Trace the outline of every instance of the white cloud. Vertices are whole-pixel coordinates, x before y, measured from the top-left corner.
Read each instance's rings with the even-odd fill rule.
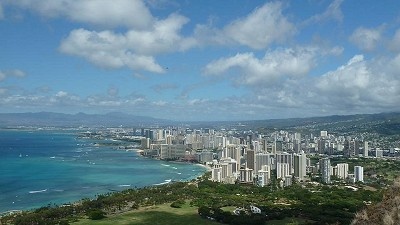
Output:
[[[400,29],[397,29],[392,39],[389,44],[389,46],[390,50],[395,51],[400,51]]]
[[[173,90],[178,89],[178,85],[174,83],[163,83],[161,84],[160,84],[152,86],[152,89],[158,93],[161,93],[167,90]]]
[[[6,94],[8,90],[5,88],[0,88],[0,95],[2,95]]]
[[[328,20],[333,19],[340,22],[343,20],[343,14],[340,7],[344,0],[334,0],[327,8],[323,13],[315,15],[310,18],[303,23],[306,24],[318,23]]]
[[[14,77],[21,78],[26,76],[25,72],[22,71],[18,69],[13,69],[11,70],[0,70],[0,82],[4,80],[8,77]]]
[[[362,27],[358,27],[352,34],[349,39],[354,44],[359,48],[366,51],[370,51],[374,50],[379,43],[381,39],[382,27],[375,29],[370,29]]]
[[[150,30],[145,31],[135,30],[130,30],[123,34],[118,33],[111,31],[89,31],[85,29],[72,30],[68,37],[61,42],[60,51],[64,53],[79,56],[99,66],[107,68],[116,68],[127,67],[133,70],[142,70],[156,73],[160,73],[164,72],[163,67],[156,62],[153,55],[161,54],[166,52],[183,51],[195,45],[194,39],[182,37],[179,33],[183,25],[187,23],[188,19],[179,15],[173,14],[164,20],[160,20],[155,22]]]
[[[160,101],[162,100],[153,102],[153,105],[158,106],[166,106],[167,104],[167,102],[165,101]]]
[[[326,100],[326,104],[334,105],[337,107],[343,107],[347,106],[355,108],[362,107],[365,109],[379,107],[378,111],[387,107],[398,106],[400,97],[400,81],[397,77],[397,72],[399,68],[400,55],[391,60],[385,59],[365,60],[362,55],[356,55],[345,65],[339,67],[335,70],[327,73],[317,79],[316,88],[317,86],[317,95],[322,96]]]
[[[302,76],[308,73],[313,68],[317,49],[313,48],[300,48],[294,49],[288,48],[286,49],[281,49],[266,52],[263,58],[259,59],[255,57],[253,53],[240,53],[232,57],[226,58],[222,58],[208,64],[205,68],[205,74],[212,75],[220,75],[225,73],[231,69],[235,68],[239,69],[240,77],[238,80],[243,84],[252,85],[267,85],[275,82],[282,77],[291,77]]]
[[[4,13],[3,8],[1,2],[0,4],[0,20],[4,18]]]
[[[197,105],[202,104],[208,102],[208,100],[206,99],[190,99],[192,100],[188,100],[187,103],[189,106]]]
[[[55,18],[60,17],[65,17],[73,21],[92,24],[94,25],[108,27],[124,27],[140,29],[145,29],[151,25],[154,19],[150,12],[142,0],[116,0],[112,1],[106,0],[89,0],[85,1],[77,0],[64,0],[60,1],[48,0],[6,0],[4,3],[18,6],[36,12],[45,17],[51,17]]]
[[[55,96],[60,98],[68,96],[68,93],[63,91],[59,91]]]
[[[245,18],[239,19],[234,21],[225,27],[223,30],[224,35],[232,39],[237,43],[248,46],[255,49],[262,49],[274,42],[280,42],[294,34],[295,27],[282,14],[282,4],[279,2],[270,2],[261,7],[256,9]]]
[[[0,71],[0,81],[2,81],[6,78],[6,74],[4,72]]]
[[[269,46],[271,43],[282,42],[291,37],[296,31],[295,27],[282,13],[283,7],[281,2],[269,2],[261,7],[257,8],[251,13],[245,17],[236,20],[230,23],[221,29],[216,28],[211,25],[197,25],[195,31],[195,36],[198,40],[200,42],[204,44],[212,44],[227,45],[240,44],[255,49],[263,49]]]

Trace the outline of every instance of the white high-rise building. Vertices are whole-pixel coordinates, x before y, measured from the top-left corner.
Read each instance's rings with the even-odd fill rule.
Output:
[[[261,169],[261,170],[258,171],[258,181],[257,181],[259,186],[263,187],[267,185],[269,185],[268,184],[270,180],[270,166],[268,165],[263,165]]]
[[[236,171],[239,171],[240,167],[240,163],[242,155],[240,146],[233,144],[228,144],[224,150],[223,158],[230,158],[234,159],[237,163],[236,167],[237,165]]]
[[[276,163],[287,163],[289,166],[289,174],[290,176],[293,172],[293,155],[285,152],[281,153],[277,153],[276,156]]]
[[[276,171],[277,179],[283,179],[287,176],[291,174],[290,171],[290,167],[288,163],[283,163],[277,162],[277,166]]]
[[[327,131],[320,131],[320,137],[327,137],[328,135]]]
[[[240,182],[245,183],[249,183],[253,182],[253,170],[248,168],[244,169],[240,169]]]
[[[363,179],[363,167],[361,166],[355,166],[354,169],[355,182],[361,181],[359,182],[364,182]]]
[[[366,157],[368,156],[369,146],[368,147],[368,142],[366,141],[364,141],[364,150],[363,148],[364,151],[363,156]]]
[[[346,163],[341,163],[337,164],[337,177],[341,179],[346,179],[348,176],[348,169],[349,171],[348,164]]]

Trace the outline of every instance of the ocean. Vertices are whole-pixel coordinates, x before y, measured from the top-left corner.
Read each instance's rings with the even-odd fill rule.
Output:
[[[94,140],[84,139],[78,139],[76,131],[56,130],[46,131],[8,130],[0,130],[0,213],[15,210],[27,210],[49,205],[58,205],[71,203],[86,198],[93,198],[98,194],[124,190],[123,189],[163,184],[173,181],[181,181],[190,180],[205,173],[206,168],[193,164],[168,162],[146,158],[141,156],[135,151],[118,150],[112,147],[97,147],[93,145]]]

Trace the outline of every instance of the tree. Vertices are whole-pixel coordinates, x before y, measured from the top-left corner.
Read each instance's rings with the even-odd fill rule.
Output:
[[[100,220],[104,218],[105,218],[105,213],[103,211],[98,209],[95,209],[90,211],[87,213],[87,217],[88,215],[89,219],[94,220]]]

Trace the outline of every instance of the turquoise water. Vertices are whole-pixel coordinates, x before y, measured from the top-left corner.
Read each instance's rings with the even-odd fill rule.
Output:
[[[162,161],[145,158],[132,151],[117,150],[110,147],[96,147],[92,145],[93,140],[81,139],[76,139],[76,133],[69,131],[26,131],[0,130],[0,212],[12,210],[25,210],[53,204],[59,205],[76,201],[85,198],[93,198],[97,194],[126,189],[166,183],[170,181],[190,180],[204,173],[205,169],[197,165]]]

